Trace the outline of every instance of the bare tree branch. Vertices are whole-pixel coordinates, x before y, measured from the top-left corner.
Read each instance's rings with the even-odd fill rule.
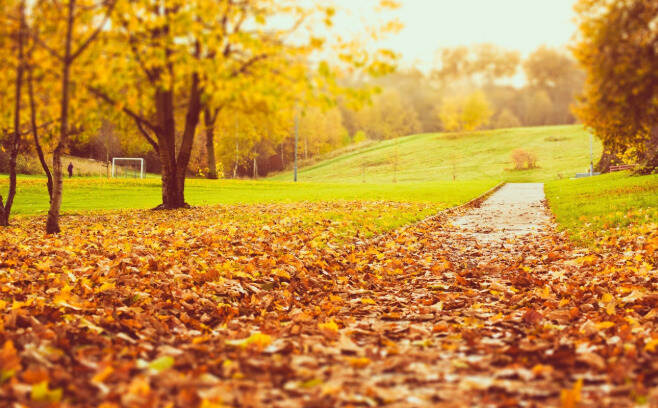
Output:
[[[131,117],[135,122],[139,123],[149,129],[153,132],[157,134],[159,130],[158,126],[153,124],[145,118],[132,110],[124,106],[121,109],[124,113]],[[93,94],[105,102],[112,105],[116,105],[117,103],[113,98],[99,88],[93,86],[87,85],[87,89]]]
[[[110,0],[110,4],[106,6],[106,10],[105,15],[102,21],[96,29],[92,33],[78,48],[70,57],[71,61],[75,60],[98,36],[101,32],[106,24],[117,2],[116,0]]]

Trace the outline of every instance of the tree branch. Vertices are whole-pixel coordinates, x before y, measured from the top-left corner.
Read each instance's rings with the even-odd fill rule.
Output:
[[[80,45],[76,51],[71,54],[70,59],[72,61],[76,59],[97,37],[101,32],[103,28],[107,23],[112,12],[117,2],[116,0],[111,0],[106,10],[105,15],[101,23],[84,42]]]
[[[159,152],[159,146],[157,142],[150,136],[140,121],[135,121],[137,127],[141,134],[142,134],[149,144],[151,144],[154,149],[158,154]]]
[[[138,114],[132,110],[124,106],[121,109],[124,113],[131,117],[136,122],[148,128],[153,132],[157,134],[159,131],[159,127],[153,124],[142,116]],[[87,89],[93,94],[99,98],[107,103],[112,105],[116,105],[117,103],[114,99],[98,88],[90,85],[86,85]]]
[[[265,53],[254,56],[245,62],[244,62],[240,68],[236,70],[232,73],[231,77],[235,77],[241,74],[243,74],[247,72],[249,68],[259,61],[263,60],[269,57],[269,54]]]

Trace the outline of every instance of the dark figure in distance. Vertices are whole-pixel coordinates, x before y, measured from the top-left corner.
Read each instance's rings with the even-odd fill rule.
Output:
[[[73,173],[73,166],[72,162],[70,162],[67,168],[68,172],[69,178],[72,177]]]

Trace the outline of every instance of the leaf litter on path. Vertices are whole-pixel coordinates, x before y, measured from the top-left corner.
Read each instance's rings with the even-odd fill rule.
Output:
[[[343,406],[630,406],[658,399],[657,231],[651,229],[640,238],[620,234],[615,244],[595,253],[576,247],[554,229],[544,207],[526,196],[528,208],[516,201],[508,215],[498,195],[477,209],[465,209],[454,218],[436,217],[369,239],[355,235],[349,239],[322,214],[353,211],[355,207],[378,213],[402,210],[399,203],[314,203],[213,207],[162,213],[141,212],[83,216],[65,220],[69,234],[55,237],[33,232],[41,220],[27,219],[17,226],[0,231],[0,402],[30,405],[157,407],[161,406],[312,407]],[[536,228],[518,228],[512,219],[528,224],[535,213],[542,220]]]

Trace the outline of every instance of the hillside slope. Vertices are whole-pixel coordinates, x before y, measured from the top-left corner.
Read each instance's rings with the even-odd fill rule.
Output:
[[[299,181],[328,182],[409,182],[432,181],[460,180],[492,179],[514,181],[545,181],[572,176],[577,172],[585,171],[589,163],[589,136],[582,126],[554,126],[493,130],[460,135],[452,134],[420,134],[382,142],[300,169]],[[535,153],[538,159],[538,169],[520,171],[512,170],[511,152],[518,148]],[[291,171],[272,176],[273,180],[292,180]],[[601,151],[601,144],[595,138],[594,145],[594,158],[599,158]]]

